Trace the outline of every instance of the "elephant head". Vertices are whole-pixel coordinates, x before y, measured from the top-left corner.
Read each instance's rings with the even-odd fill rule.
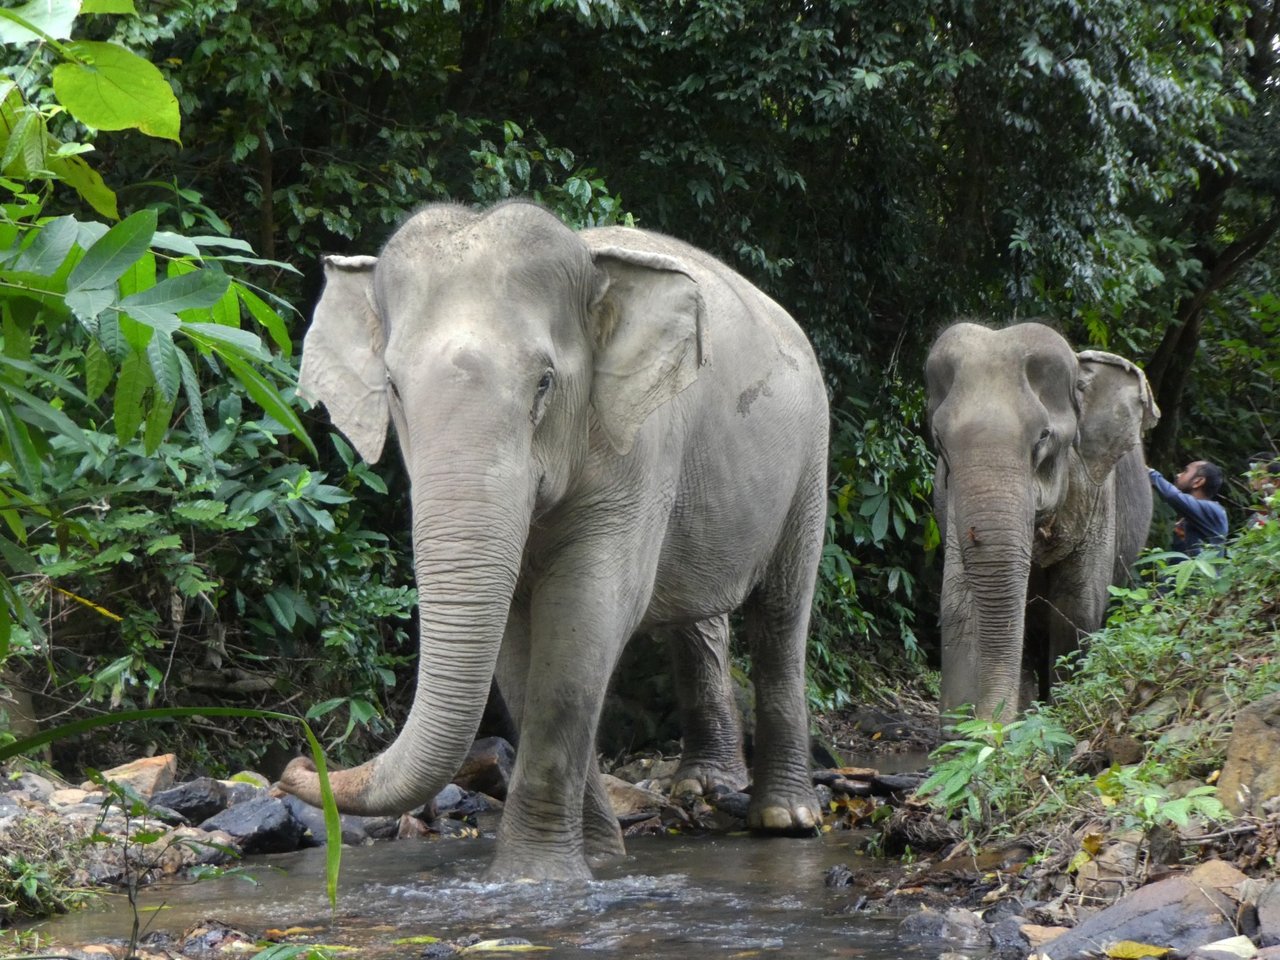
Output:
[[[531,522],[558,503],[593,456],[626,456],[647,417],[695,381],[702,359],[702,300],[695,282],[675,257],[614,247],[594,250],[547,211],[530,203],[510,202],[480,214],[452,205],[429,206],[408,220],[390,239],[379,257],[325,257],[325,287],[304,341],[299,393],[324,404],[335,424],[370,463],[380,458],[389,423],[394,423],[411,490],[415,569],[420,597],[421,653],[416,697],[402,731],[384,752],[362,766],[331,775],[338,807],[356,813],[398,813],[427,801],[455,774],[475,734],[492,677]],[[281,779],[282,787],[318,804],[319,788],[315,772],[296,760]]]
[[[1012,714],[1018,706],[1028,584],[1036,546],[1036,531],[1052,525],[1059,510],[1075,511],[1078,503],[1096,503],[1119,460],[1140,444],[1141,432],[1155,422],[1158,412],[1143,372],[1122,357],[1095,351],[1076,353],[1058,333],[1039,323],[1025,323],[998,330],[961,322],[945,330],[932,347],[926,365],[929,417],[938,458],[934,495],[947,542],[943,605],[943,705],[946,710],[971,702],[984,717]]]

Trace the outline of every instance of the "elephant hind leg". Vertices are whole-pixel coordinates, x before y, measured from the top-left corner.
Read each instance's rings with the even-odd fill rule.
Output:
[[[678,699],[683,748],[680,765],[673,779],[673,794],[706,795],[718,786],[740,792],[750,781],[743,758],[741,725],[733,693],[733,683],[729,666],[729,627],[727,614],[665,630]]]
[[[585,784],[583,808],[583,836],[585,852],[589,862],[594,864],[625,854],[624,842],[619,822],[611,804],[597,765],[593,764],[588,771]]]
[[[753,772],[754,785],[747,823],[752,830],[786,834],[812,834],[820,825],[823,817],[811,782],[808,716],[805,694],[805,652],[815,579],[822,546],[825,496],[823,467],[815,472],[814,481],[793,508],[792,517],[761,582],[746,602],[745,611],[756,699],[756,726]]]

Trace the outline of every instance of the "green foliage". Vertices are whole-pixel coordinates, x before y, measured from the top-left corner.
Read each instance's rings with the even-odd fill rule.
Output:
[[[962,739],[942,745],[934,755],[938,762],[921,792],[931,792],[940,808],[958,817],[973,836],[1047,829],[1063,812],[1091,814],[1119,829],[1185,826],[1193,819],[1222,820],[1225,814],[1214,787],[1204,783],[1188,790],[1178,782],[1206,778],[1222,765],[1235,711],[1280,688],[1280,614],[1273,601],[1280,583],[1280,524],[1273,522],[1244,532],[1229,543],[1226,558],[1208,555],[1169,564],[1181,555],[1148,554],[1149,583],[1112,591],[1118,603],[1108,622],[1069,663],[1071,676],[1055,688],[1055,700],[1014,725],[969,720],[955,727]],[[1117,738],[1132,739],[1142,751],[1136,764],[1112,765],[1096,776],[1064,764],[1064,750],[1087,758]],[[1033,737],[1017,735],[1030,724],[1051,733],[1043,750]]]
[[[923,414],[923,391],[897,381],[886,384],[876,403],[855,397],[833,412],[831,493],[828,504],[827,537],[820,566],[809,645],[810,703],[821,709],[839,708],[882,684],[884,671],[919,663],[924,658],[917,635],[917,616],[928,594],[919,581],[927,576],[939,539],[929,500],[932,487],[933,458],[918,432]]]
[[[1121,816],[1120,829],[1140,829],[1146,833],[1157,827],[1187,827],[1193,817],[1214,821],[1228,819],[1229,815],[1216,795],[1216,787],[1208,785],[1194,787],[1180,796],[1174,796],[1165,784],[1172,782],[1168,771],[1152,761],[1128,767],[1113,766],[1096,779],[1095,785],[1104,809],[1112,809]]]
[[[1005,723],[970,717],[956,721],[951,729],[956,738],[943,743],[932,755],[936,762],[930,776],[917,790],[949,816],[957,815],[967,836],[982,839],[997,830],[1011,830],[1015,824],[1062,809],[1054,794],[1044,795],[1040,779],[1063,764],[1076,741],[1052,716],[1042,712],[1029,713],[1024,719]]]

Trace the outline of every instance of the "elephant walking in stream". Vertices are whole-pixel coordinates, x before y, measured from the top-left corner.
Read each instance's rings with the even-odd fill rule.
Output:
[[[1142,370],[1122,357],[1097,351],[1075,352],[1058,333],[1039,323],[1024,323],[997,330],[962,322],[945,330],[933,345],[926,363],[929,418],[937,455],[935,504],[946,547],[941,613],[943,710],[972,703],[980,716],[1009,719],[1024,704],[1020,698],[1024,668],[1038,683],[1034,696],[1047,700],[1057,658],[1077,648],[1081,636],[1101,626],[1111,584],[1122,583],[1146,539],[1153,510],[1140,437],[1160,416]]]
[[[711,779],[738,760],[716,754],[728,612],[743,607],[758,707],[749,826],[772,833],[812,833],[822,817],[810,780],[804,661],[810,607],[824,530],[828,416],[825,386],[808,339],[784,310],[740,276],[704,252],[662,235],[618,226],[573,232],[537,204],[513,200],[480,213],[455,205],[428,205],[399,228],[378,257],[325,257],[325,287],[304,342],[300,390],[321,403],[367,461],[378,460],[391,421],[411,483],[412,525],[420,600],[421,651],[416,695],[404,727],[388,749],[360,767],[330,774],[338,808],[355,813],[400,813],[428,801],[452,778],[473,739],[494,672],[521,740],[489,876],[497,878],[588,878],[588,857],[622,853],[622,839],[595,762],[594,737],[609,678],[628,639],[641,631],[661,631],[682,647],[683,684],[712,702],[687,712],[705,761],[691,775]],[[319,802],[318,776],[299,758],[282,775],[281,786],[314,804]]]

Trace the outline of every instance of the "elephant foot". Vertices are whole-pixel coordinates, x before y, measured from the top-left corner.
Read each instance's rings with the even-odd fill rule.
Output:
[[[625,848],[621,830],[617,820],[612,818],[608,823],[593,824],[589,827],[584,823],[584,844],[588,860],[592,863],[625,855]]]
[[[784,793],[780,792],[762,793],[753,797],[748,810],[748,827],[753,831],[778,835],[795,836],[811,836],[820,831],[822,822],[821,809],[811,787]]]
[[[505,854],[500,851],[485,873],[484,879],[489,882],[550,881],[560,882],[589,881],[593,876],[587,861],[580,856],[524,854]]]
[[[750,784],[750,778],[745,766],[741,763],[722,763],[692,759],[683,761],[673,777],[672,796],[707,796],[720,787],[735,793],[741,792]]]

